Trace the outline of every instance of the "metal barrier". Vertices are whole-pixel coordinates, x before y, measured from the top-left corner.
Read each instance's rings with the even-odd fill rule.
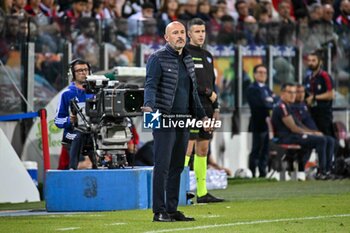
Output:
[[[48,138],[47,114],[46,109],[42,109],[37,112],[32,112],[20,114],[16,114],[10,115],[0,116],[0,121],[13,121],[32,118],[39,117],[40,117],[41,127],[42,148],[43,151],[44,169],[45,172],[50,169],[50,156]]]

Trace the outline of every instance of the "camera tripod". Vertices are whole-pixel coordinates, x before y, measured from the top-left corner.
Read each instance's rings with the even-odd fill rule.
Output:
[[[92,163],[92,169],[105,168],[113,169],[118,168],[124,168],[128,165],[126,157],[127,143],[132,139],[132,134],[128,126],[129,122],[129,118],[125,117],[120,117],[102,116],[99,120],[94,119],[92,120],[87,118],[83,113],[83,109],[79,107],[76,100],[71,100],[71,113],[80,117],[82,124],[77,124],[74,126],[76,130],[80,132],[81,136],[81,145],[80,152],[88,155]]]

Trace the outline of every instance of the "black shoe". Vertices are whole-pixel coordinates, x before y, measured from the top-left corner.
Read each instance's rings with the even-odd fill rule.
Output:
[[[201,197],[197,197],[197,203],[209,203],[222,202],[225,200],[220,198],[215,197],[208,193],[207,194]]]
[[[327,172],[326,175],[326,180],[333,180],[337,179],[336,175],[333,174],[329,172]]]
[[[173,222],[174,220],[170,217],[168,213],[164,212],[160,212],[162,213],[155,213],[153,219],[154,222]]]
[[[317,173],[315,176],[315,179],[318,180],[327,180],[327,178],[326,174],[321,173]]]
[[[173,220],[178,221],[194,221],[196,220],[192,217],[186,217],[182,212],[178,211],[171,213],[169,213],[169,215]]]
[[[189,200],[195,197],[195,194],[192,192],[186,192],[186,199]]]

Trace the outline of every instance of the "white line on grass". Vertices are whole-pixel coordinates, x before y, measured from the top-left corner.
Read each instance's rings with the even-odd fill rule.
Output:
[[[107,226],[120,225],[124,225],[127,223],[118,222],[114,223],[104,224]]]
[[[144,232],[147,233],[156,233],[167,232],[182,231],[197,230],[202,229],[217,228],[233,226],[244,225],[250,225],[266,223],[283,222],[293,221],[300,220],[313,220],[317,219],[334,218],[346,217],[350,217],[350,214],[341,214],[337,215],[319,216],[304,217],[296,218],[272,219],[273,220],[262,220],[243,222],[239,222],[223,224],[206,225],[202,226],[192,227],[181,228],[167,229],[162,230],[150,231]]]
[[[219,215],[202,215],[201,218],[218,218],[222,216]]]
[[[63,231],[76,230],[81,228],[79,227],[69,227],[65,228],[61,228],[55,229],[58,231]]]

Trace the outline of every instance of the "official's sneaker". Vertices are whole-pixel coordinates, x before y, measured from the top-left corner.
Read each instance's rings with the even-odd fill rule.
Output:
[[[327,180],[327,175],[322,173],[318,173],[315,175],[315,179],[318,180]]]
[[[153,222],[171,222],[176,221],[170,217],[168,213],[164,212],[159,212],[161,213],[155,213],[153,218]]]
[[[201,197],[197,197],[197,203],[208,203],[223,202],[224,200],[225,199],[215,197],[208,193],[207,194]]]
[[[171,213],[169,213],[170,218],[171,218],[176,221],[194,221],[196,220],[192,217],[186,217],[182,212],[178,211]]]
[[[330,172],[327,172],[326,175],[326,180],[333,180],[337,179],[337,176],[334,174]]]

